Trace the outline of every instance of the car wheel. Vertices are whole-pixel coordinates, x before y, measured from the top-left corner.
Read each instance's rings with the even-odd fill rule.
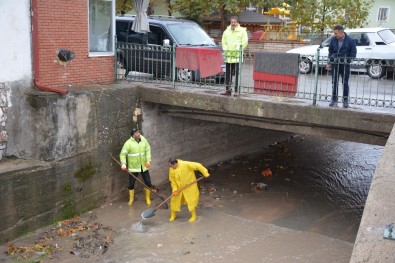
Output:
[[[180,82],[192,82],[193,80],[193,72],[191,70],[187,69],[182,69],[178,68],[177,71],[177,80]]]
[[[302,74],[307,74],[311,72],[312,70],[312,63],[309,59],[305,58],[302,58],[302,59],[299,64],[299,72]]]
[[[373,79],[377,79],[381,78],[385,75],[386,67],[382,65],[378,64],[372,64],[368,66],[367,70],[367,74]]]

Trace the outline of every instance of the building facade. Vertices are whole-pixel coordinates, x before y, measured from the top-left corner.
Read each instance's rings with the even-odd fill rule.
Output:
[[[107,83],[114,81],[114,37],[115,27],[114,23],[115,5],[115,0],[71,0],[67,1],[59,0],[1,0],[0,7],[2,11],[0,33],[2,37],[2,47],[0,54],[0,161],[5,156],[15,156],[19,158],[36,158],[38,154],[31,142],[35,138],[32,132],[35,128],[30,117],[33,113],[26,96],[26,91],[39,90],[65,94],[71,89],[75,90],[82,89],[80,85]]]
[[[395,1],[393,0],[375,0],[371,9],[368,20],[366,24],[366,27],[387,27],[385,28],[395,29],[395,18],[394,14],[395,10]]]

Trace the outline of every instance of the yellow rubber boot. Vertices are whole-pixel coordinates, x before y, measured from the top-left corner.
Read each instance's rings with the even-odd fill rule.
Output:
[[[169,222],[170,222],[174,221],[176,217],[176,212],[172,210],[170,211],[171,213],[171,217],[170,215]]]
[[[191,211],[190,210],[191,216],[189,220],[190,223],[194,222],[196,219],[197,218],[195,209]]]
[[[151,191],[149,189],[145,188],[146,203],[148,206],[151,205],[151,200],[150,195]]]
[[[129,194],[130,198],[128,204],[130,206],[133,204],[134,200],[134,190],[129,190]]]

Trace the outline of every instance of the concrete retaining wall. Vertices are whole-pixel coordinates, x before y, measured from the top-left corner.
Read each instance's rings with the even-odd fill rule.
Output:
[[[395,248],[395,235],[392,233],[392,239],[384,238],[384,233],[387,225],[395,223],[395,197],[394,193],[395,177],[395,126],[385,146],[383,154],[379,161],[370,187],[368,196],[361,221],[350,262],[355,263],[369,262],[392,263],[395,259],[393,252]]]
[[[31,157],[25,160],[10,156],[0,165],[0,191],[2,195],[0,202],[0,242],[2,243],[41,227],[82,212],[89,210],[116,199],[127,199],[127,174],[120,171],[119,166],[110,157],[110,153],[117,157],[123,144],[129,137],[131,128],[138,125],[150,143],[153,151],[153,161],[151,171],[153,183],[157,185],[168,184],[168,168],[167,161],[170,156],[200,162],[207,166],[239,154],[259,148],[288,137],[290,133],[270,131],[219,123],[173,117],[159,113],[159,105],[140,101],[139,87],[132,87],[127,84],[119,84],[103,88],[99,86],[89,87],[84,91],[72,92],[66,96],[31,91],[26,94],[25,98],[29,106],[22,108],[14,107],[13,112],[17,117],[27,113],[26,125],[20,132],[13,126],[14,136],[13,143],[8,145],[9,151]],[[24,135],[28,136],[19,143],[15,141],[17,137]],[[140,192],[143,188],[136,184],[136,191]],[[137,109],[142,109],[142,114],[136,114]],[[24,98],[21,92],[20,101]]]

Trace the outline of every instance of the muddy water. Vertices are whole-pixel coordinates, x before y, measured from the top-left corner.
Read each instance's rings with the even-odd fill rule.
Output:
[[[275,144],[258,152],[235,158],[212,167],[211,177],[200,184],[201,198],[197,222],[191,224],[187,222],[189,213],[184,209],[173,223],[166,222],[170,213],[166,210],[158,210],[156,216],[148,220],[137,220],[120,234],[115,245],[105,257],[104,262],[349,262],[367,194],[377,162],[383,151],[382,147],[311,137],[297,137]],[[263,183],[268,186],[268,190],[256,188],[256,183]],[[261,172],[271,170],[272,176],[264,176]],[[129,219],[136,220],[135,214]]]
[[[316,233],[350,242],[354,242],[371,182],[377,162],[383,151],[383,147],[340,141],[331,140],[315,137],[295,137],[283,142],[277,143],[259,153],[237,159],[219,166],[216,173],[228,176],[224,179],[219,176],[213,176],[210,180],[221,186],[221,190],[235,193],[228,208],[230,213],[266,223],[271,223],[283,227]],[[248,184],[260,182],[268,184],[269,190],[253,193]],[[272,176],[262,176],[261,172],[268,169],[272,172]]]
[[[192,224],[188,222],[189,213],[184,206],[174,222],[168,222],[169,211],[160,207],[152,218],[143,220],[140,214],[147,209],[142,193],[136,193],[136,201],[132,207],[128,207],[125,200],[119,203],[107,204],[94,211],[101,224],[109,226],[115,231],[112,237],[114,242],[101,257],[80,258],[70,254],[67,247],[55,257],[58,262],[245,262],[349,262],[368,190],[377,163],[383,151],[382,147],[311,137],[294,137],[286,141],[276,143],[257,152],[236,157],[229,161],[220,163],[211,168],[211,177],[200,182],[201,196],[197,221]],[[162,187],[160,194],[166,197],[170,194],[170,188]],[[152,206],[158,205],[162,201],[154,196]],[[267,185],[268,190],[258,188],[259,182]]]

